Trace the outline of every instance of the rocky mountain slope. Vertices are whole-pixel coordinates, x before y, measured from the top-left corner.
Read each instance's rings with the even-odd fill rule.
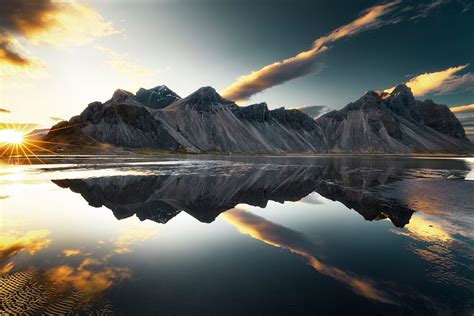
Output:
[[[314,119],[299,110],[287,110],[283,108],[269,110],[266,104],[262,103],[241,107],[223,98],[212,87],[203,87],[183,99],[164,85],[147,90],[142,88],[135,94],[118,89],[106,103],[92,102],[80,115],[72,117],[68,122],[59,122],[44,139],[53,143],[56,139],[76,145],[85,140],[90,146],[94,142],[128,148],[194,152],[289,153],[344,152],[459,152],[474,151],[474,147],[467,139],[462,125],[446,106],[435,104],[432,100],[420,101],[415,100],[409,88],[401,84],[391,93],[369,91],[361,98],[338,111],[333,111]]]
[[[338,111],[333,111],[316,119],[317,124],[322,128],[327,139],[329,147],[332,152],[452,152],[473,151],[473,146],[467,138],[461,124],[447,106],[436,104],[432,100],[421,101],[415,100],[409,88],[404,85],[399,85],[390,93],[371,91],[367,92],[363,97]]]

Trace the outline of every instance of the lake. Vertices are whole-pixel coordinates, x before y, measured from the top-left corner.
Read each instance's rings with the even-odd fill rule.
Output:
[[[18,166],[2,165],[0,169],[0,313],[23,314],[212,315],[307,315],[311,314],[418,315],[471,315],[474,311],[474,158],[370,157],[231,157],[194,156],[173,158],[85,156],[53,159],[51,164]]]

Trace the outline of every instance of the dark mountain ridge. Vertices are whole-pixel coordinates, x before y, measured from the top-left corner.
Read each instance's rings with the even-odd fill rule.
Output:
[[[142,88],[135,94],[118,89],[106,103],[91,102],[81,114],[54,126],[45,138],[48,142],[57,139],[76,145],[82,140],[132,149],[155,149],[168,151],[242,153],[298,153],[341,152],[374,153],[441,152],[473,152],[474,147],[467,138],[462,125],[447,106],[437,104],[430,100],[416,101],[407,85],[399,85],[391,93],[370,91],[356,101],[337,111],[333,111],[313,119],[301,111],[282,108],[269,110],[265,102],[242,107],[222,97],[211,87],[203,87],[183,99],[164,85],[147,90]]]

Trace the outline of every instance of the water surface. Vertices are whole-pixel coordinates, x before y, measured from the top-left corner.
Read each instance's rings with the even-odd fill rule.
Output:
[[[1,236],[0,241],[0,313],[84,313],[139,315],[254,314],[262,315],[291,314],[442,314],[471,315],[474,310],[474,213],[474,160],[439,158],[333,157],[268,158],[218,157],[142,159],[129,159],[77,157],[69,160],[62,159],[53,164],[29,166],[1,166],[0,171]]]

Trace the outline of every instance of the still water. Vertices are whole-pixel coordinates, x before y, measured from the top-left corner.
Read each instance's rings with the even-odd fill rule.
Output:
[[[361,157],[263,158],[200,157],[152,160],[80,157],[47,165],[0,166],[0,313],[22,314],[215,315],[299,315],[318,314],[473,315],[474,305],[474,159]]]

